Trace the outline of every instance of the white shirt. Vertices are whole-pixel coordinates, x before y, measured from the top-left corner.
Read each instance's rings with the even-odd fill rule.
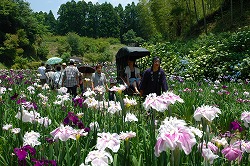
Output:
[[[125,70],[125,74],[129,75],[128,76],[129,79],[131,76],[131,71],[129,67],[130,66],[126,66]],[[135,67],[134,66],[135,76],[136,77],[137,77],[139,73],[140,76],[140,72],[139,68]]]
[[[46,79],[45,70],[46,70],[45,66],[40,66],[37,71],[41,74],[40,79]]]

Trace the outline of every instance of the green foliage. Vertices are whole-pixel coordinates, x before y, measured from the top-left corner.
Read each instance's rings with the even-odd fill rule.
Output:
[[[45,60],[48,54],[49,54],[49,50],[47,46],[46,47],[45,43],[42,43],[37,49],[37,55],[39,59],[44,60]]]
[[[69,52],[64,52],[61,56],[61,57],[63,60],[63,62],[67,62],[65,63],[69,62],[71,55]]]
[[[151,52],[151,56],[160,56],[162,59],[162,63],[161,65],[169,75],[178,75],[186,77],[191,77],[195,79],[208,78],[215,79],[221,76],[226,76],[230,79],[245,78],[249,78],[249,72],[247,72],[249,69],[250,41],[249,43],[250,35],[250,28],[246,26],[246,28],[238,30],[237,32],[231,33],[212,34],[201,36],[196,40],[191,40],[187,42],[171,42],[159,43],[155,45],[145,45]]]
[[[123,40],[125,44],[130,45],[128,44],[135,43],[137,45],[139,45],[143,43],[144,41],[145,40],[140,37],[137,37],[136,32],[135,32],[131,29],[129,30],[124,34],[123,35]]]
[[[67,37],[66,39],[68,44],[69,44],[72,56],[76,56],[80,54],[81,53],[80,50],[80,36],[75,33],[69,33],[68,32]]]
[[[27,58],[24,58],[20,56],[16,56],[15,60],[14,61],[14,65],[10,68],[15,69],[28,69],[28,66],[27,65],[29,62]]]
[[[31,10],[28,3],[24,1],[12,1],[4,0],[0,2],[0,20],[1,18],[0,27],[0,58],[2,63],[9,67],[12,65],[17,56],[21,56],[25,58],[29,57],[34,55],[34,47],[33,45],[38,37],[43,34],[44,26],[38,23]],[[7,57],[9,58],[2,58]]]

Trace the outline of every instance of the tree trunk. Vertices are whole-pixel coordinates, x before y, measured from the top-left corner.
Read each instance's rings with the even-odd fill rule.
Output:
[[[198,18],[196,5],[196,2],[197,1],[193,0],[194,7],[196,20],[198,24],[198,20],[199,22]]]
[[[207,29],[206,18],[206,14],[205,7],[204,0],[202,0],[202,7],[204,20],[204,27],[206,35],[207,35]]]
[[[188,11],[189,16],[190,28],[192,27],[192,20],[191,11],[189,5],[190,7],[190,0],[186,0],[187,11]]]
[[[241,6],[240,9],[241,7],[241,17],[242,17],[244,12],[243,9],[243,0],[240,0],[241,5],[240,3]]]
[[[230,5],[231,19],[231,26],[233,23],[233,2],[234,1],[230,0]]]

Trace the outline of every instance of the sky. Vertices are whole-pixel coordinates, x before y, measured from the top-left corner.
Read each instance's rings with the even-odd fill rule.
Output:
[[[30,3],[30,8],[35,12],[41,12],[39,11],[47,12],[47,13],[51,10],[56,18],[58,17],[57,15],[57,11],[58,11],[61,4],[65,4],[67,2],[72,0],[23,0]],[[101,4],[106,2],[112,4],[113,6],[114,7],[118,5],[120,3],[124,8],[127,4],[131,4],[133,1],[136,5],[137,4],[139,0],[83,0],[87,2],[91,1],[94,4],[98,3]],[[80,0],[75,0],[75,2],[78,2]]]

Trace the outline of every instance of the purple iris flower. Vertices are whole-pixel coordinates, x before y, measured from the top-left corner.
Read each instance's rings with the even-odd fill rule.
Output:
[[[74,103],[75,108],[77,106],[78,104],[81,109],[83,106],[84,99],[80,97],[76,98],[74,98],[72,99]]]
[[[233,134],[229,131],[224,132],[226,133],[222,133],[218,135],[223,138],[227,137],[230,138],[234,136],[236,134]]]
[[[54,143],[56,141],[52,138],[45,138],[46,141],[50,144]]]
[[[228,88],[228,86],[224,85],[221,87],[224,89]]]
[[[85,129],[86,132],[90,131],[88,130],[90,129],[86,128],[85,127],[81,120],[79,120],[79,118],[72,112],[68,112],[68,114],[66,118],[64,118],[64,122],[63,120],[64,125],[70,125],[74,127],[75,126],[76,126],[80,129]]]
[[[36,159],[35,160],[34,158],[30,160],[35,163],[34,166],[41,166],[46,165],[46,166],[50,164],[53,166],[56,166],[57,164],[55,160],[48,160],[44,159],[40,160]]]
[[[68,112],[68,116],[69,120],[73,122],[73,124],[75,124],[76,125],[79,121],[78,117],[72,112]]]
[[[14,95],[9,98],[12,100],[16,100],[18,96],[18,94],[16,92]]]
[[[21,98],[17,100],[17,104],[25,103],[26,101],[26,99],[22,98]]]
[[[236,119],[235,121],[231,122],[230,125],[230,130],[239,130],[240,133],[242,130],[243,130],[240,124]]]
[[[35,155],[36,151],[34,148],[29,145],[26,145],[20,148],[16,148],[15,147],[14,152],[17,156],[18,158],[18,160],[23,161],[21,160],[25,160],[26,156],[27,158],[28,152],[29,151],[31,155]]]
[[[80,129],[84,129],[86,127],[84,125],[80,120],[77,124],[78,128]]]

